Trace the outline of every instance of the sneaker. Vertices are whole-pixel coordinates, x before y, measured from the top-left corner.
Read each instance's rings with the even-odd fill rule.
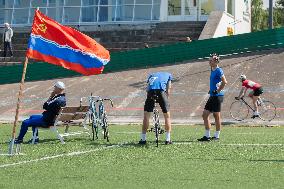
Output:
[[[219,141],[219,138],[217,138],[214,136],[215,137],[211,137],[211,140],[215,141]]]
[[[141,145],[146,145],[147,141],[145,140],[146,141],[141,140],[137,143]]]
[[[14,142],[14,144],[19,144],[23,143],[23,139],[18,139],[16,138]]]
[[[171,141],[165,141],[165,145],[169,145],[174,143]]]
[[[40,143],[39,142],[39,138],[36,138],[34,142],[34,144]],[[27,142],[30,144],[32,144],[33,138],[32,138]]]
[[[205,136],[204,136],[201,138],[196,140],[203,142],[204,141],[210,141],[211,138],[209,136],[209,138]]]
[[[259,115],[253,115],[251,118],[253,119],[257,117],[259,117]]]

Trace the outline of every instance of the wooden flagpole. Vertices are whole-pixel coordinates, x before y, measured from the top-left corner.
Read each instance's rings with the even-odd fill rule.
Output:
[[[16,110],[15,118],[13,127],[12,132],[12,139],[10,143],[9,152],[7,152],[11,155],[13,155],[13,148],[15,140],[16,132],[16,128],[18,120],[19,114],[20,105],[21,101],[21,98],[23,94],[24,83],[25,79],[26,71],[28,62],[28,58],[26,56],[23,68],[22,79],[21,78],[20,88],[19,90],[17,103]]]

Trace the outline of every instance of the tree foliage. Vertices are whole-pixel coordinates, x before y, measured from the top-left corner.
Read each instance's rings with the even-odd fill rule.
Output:
[[[266,29],[268,29],[269,11],[268,9],[263,9],[263,1],[261,0],[252,0],[251,5],[251,15],[252,31],[260,31]],[[276,28],[280,27],[284,27],[284,0],[278,0],[277,2],[276,0],[276,5],[273,9],[273,26]]]

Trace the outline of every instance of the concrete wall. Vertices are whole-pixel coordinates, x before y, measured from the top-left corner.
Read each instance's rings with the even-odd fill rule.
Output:
[[[251,0],[241,0],[243,1],[238,0],[234,0],[234,2],[233,13],[235,18],[234,29],[234,34],[238,34],[247,33],[251,32]]]
[[[227,36],[227,27],[234,27],[233,22],[234,24],[234,17],[229,14],[225,13],[224,11],[222,15],[222,16],[214,33],[213,38],[221,37],[223,36]]]

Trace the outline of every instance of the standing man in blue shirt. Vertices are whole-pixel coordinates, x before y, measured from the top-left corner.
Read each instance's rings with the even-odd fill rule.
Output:
[[[37,127],[48,127],[54,125],[55,120],[61,109],[61,108],[66,106],[66,100],[64,91],[65,87],[64,83],[60,81],[59,81],[55,83],[54,88],[48,100],[44,103],[43,108],[45,110],[42,114],[38,115],[34,115],[30,116],[30,118],[23,121],[21,127],[20,132],[16,140],[15,141],[16,144],[19,144],[23,142],[23,139],[25,135],[28,130],[28,127],[32,127],[34,134],[36,126]],[[36,133],[37,138],[36,138],[35,142],[37,143],[39,142],[38,133]],[[32,140],[31,138],[30,143]]]
[[[166,138],[165,145],[172,144],[172,142],[170,138],[171,128],[171,123],[169,107],[170,107],[169,102],[169,96],[171,88],[172,75],[170,73],[166,72],[157,72],[149,75],[147,82],[148,86],[147,87],[147,98],[145,102],[144,109],[144,113],[143,124],[142,128],[141,139],[138,143],[142,145],[146,144],[146,134],[147,130],[149,127],[149,120],[151,113],[153,110],[155,103],[154,97],[156,96],[157,97],[156,102],[159,103],[163,113],[165,121]]]
[[[202,141],[219,140],[219,138],[221,127],[221,105],[223,101],[224,97],[224,93],[223,89],[227,83],[227,81],[224,74],[222,69],[218,66],[219,60],[220,59],[218,54],[215,53],[210,55],[211,56],[209,62],[210,68],[211,66],[210,85],[210,90],[209,92],[210,96],[205,106],[202,117],[203,117],[205,128],[205,134],[202,138],[198,139],[198,141]],[[215,119],[216,131],[214,135],[211,139],[210,134],[211,125],[210,123],[209,116],[212,112]]]

